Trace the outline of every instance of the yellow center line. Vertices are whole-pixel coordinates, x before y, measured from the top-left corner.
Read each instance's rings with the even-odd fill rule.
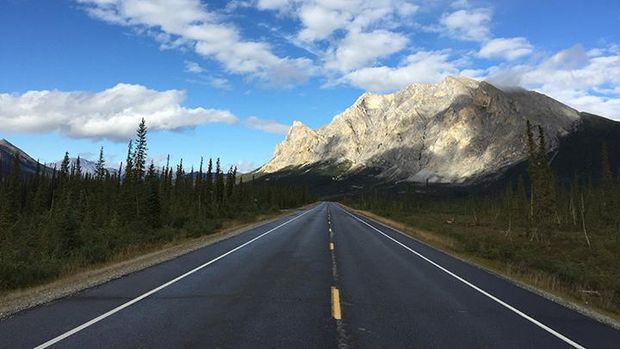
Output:
[[[331,252],[332,251],[333,251],[335,247],[334,248],[334,243],[330,242],[329,247]]]
[[[337,320],[341,320],[341,312],[340,303],[339,290],[335,287],[331,287],[332,308],[332,314],[333,318]]]

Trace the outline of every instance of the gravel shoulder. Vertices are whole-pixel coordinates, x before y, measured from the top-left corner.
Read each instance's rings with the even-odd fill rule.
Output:
[[[222,229],[215,233],[196,238],[179,240],[157,247],[152,247],[150,252],[136,256],[135,255],[123,260],[114,260],[102,265],[97,265],[90,269],[80,271],[45,284],[0,294],[0,320],[13,314],[78,292],[85,289],[96,286],[126,275],[175,258],[179,256],[237,235],[292,214],[297,211],[315,205],[313,204],[297,209],[282,210],[271,216],[257,217],[257,222],[236,225]]]
[[[605,314],[598,309],[594,309],[585,304],[582,304],[557,293],[537,287],[518,277],[509,274],[495,263],[487,260],[457,253],[451,249],[450,241],[436,235],[436,233],[418,229],[364,210],[359,210],[340,204],[350,211],[385,225],[424,244],[428,245],[467,263],[475,265],[498,277],[505,279],[520,287],[587,316],[616,329],[620,329],[620,321],[611,315]]]

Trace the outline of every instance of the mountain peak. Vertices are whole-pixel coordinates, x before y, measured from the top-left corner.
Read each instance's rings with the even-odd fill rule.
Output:
[[[367,168],[378,169],[381,176],[398,180],[458,183],[488,175],[524,159],[527,155],[527,146],[523,136],[526,120],[542,126],[548,137],[550,146],[556,146],[561,135],[569,133],[580,118],[578,112],[547,96],[531,93],[520,93],[505,92],[488,83],[461,76],[450,76],[435,84],[413,84],[392,94],[363,93],[353,105],[334,117],[330,123],[316,130],[311,129],[299,122],[295,122],[285,140],[277,146],[272,159],[257,171],[265,173],[277,172],[287,168],[298,168],[325,163],[350,165],[337,167],[345,173]]]

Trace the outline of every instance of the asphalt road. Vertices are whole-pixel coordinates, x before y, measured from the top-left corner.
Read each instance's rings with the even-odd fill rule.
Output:
[[[620,331],[614,329],[514,285],[483,270],[456,259],[371,220],[352,215],[333,203],[322,203],[311,210],[302,211],[199,250],[54,302],[21,312],[0,322],[0,348],[54,347],[67,348],[330,348],[334,347],[377,348],[620,348]]]

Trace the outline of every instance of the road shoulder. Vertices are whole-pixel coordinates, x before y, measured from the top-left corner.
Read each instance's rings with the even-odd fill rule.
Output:
[[[189,238],[171,242],[162,246],[153,246],[145,253],[117,258],[107,263],[89,268],[42,285],[11,291],[0,295],[0,319],[6,318],[15,313],[71,295],[85,289],[100,285],[107,282],[170,260],[199,249],[240,234],[290,215],[296,212],[313,207],[316,203],[295,209],[283,210],[273,215],[257,217],[255,222],[236,225],[222,229],[214,233],[196,238]]]
[[[439,236],[433,232],[416,228],[378,215],[370,212],[355,209],[345,205],[339,204],[345,209],[377,223],[383,224],[400,233],[421,243],[436,249],[462,261],[480,268],[496,276],[506,280],[520,287],[589,317],[614,328],[620,330],[620,321],[610,315],[605,314],[584,304],[579,303],[562,295],[535,286],[522,279],[504,272],[502,266],[496,262],[458,253],[452,249],[450,240]]]

